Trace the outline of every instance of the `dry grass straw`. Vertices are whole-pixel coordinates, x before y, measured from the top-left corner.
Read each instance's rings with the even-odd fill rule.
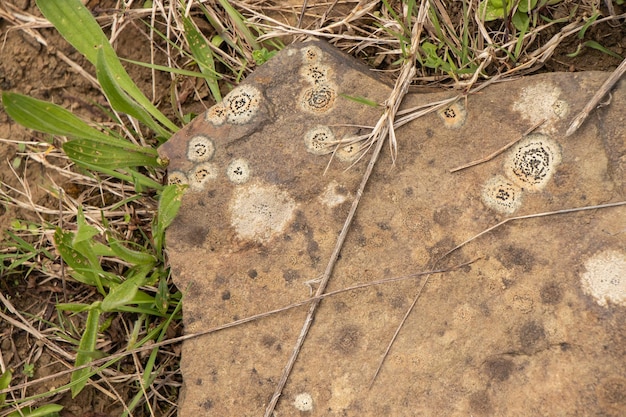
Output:
[[[396,6],[395,15],[378,1],[333,1],[302,8],[259,2],[230,1],[232,5],[248,19],[249,24],[264,32],[257,42],[279,39],[288,42],[312,36],[323,39],[389,75],[396,82],[393,92],[385,104],[383,113],[370,134],[361,138],[360,148],[372,151],[366,172],[353,205],[314,297],[284,308],[208,330],[203,334],[238,325],[309,303],[309,315],[265,415],[271,415],[310,326],[316,307],[322,299],[335,293],[325,293],[325,288],[371,172],[385,143],[390,147],[393,162],[402,148],[395,135],[396,128],[479,90],[490,83],[532,72],[548,61],[564,40],[578,33],[586,24],[582,17],[598,6],[596,2],[580,2],[574,16],[565,23],[540,23],[520,39],[503,24],[485,24],[475,1],[468,1],[464,20],[453,14],[446,1],[419,2],[419,12],[412,22],[399,21],[406,11]],[[132,240],[153,219],[156,202],[148,196],[137,196],[131,186],[110,178],[93,176],[75,169],[60,150],[61,143],[58,137],[53,144],[30,142],[23,158],[28,161],[21,172],[13,171],[17,186],[1,185],[0,200],[33,216],[40,225],[37,231],[17,231],[17,235],[30,240],[39,250],[46,250],[58,256],[51,242],[51,226],[71,227],[80,206],[89,221],[101,229]],[[182,10],[174,2],[155,0],[151,8],[104,11],[98,17],[99,22],[110,30],[111,41],[115,44],[129,26],[140,28],[150,49],[151,63],[187,70],[192,62],[186,50],[181,16],[193,16],[202,23],[202,12],[221,25],[216,30],[206,25],[201,28],[211,36],[220,35],[227,46],[222,48],[210,42],[211,52],[221,60],[220,84],[224,90],[254,69],[253,48],[222,7],[213,1],[187,2]],[[74,336],[66,318],[58,317],[59,323],[43,322],[36,317],[34,306],[29,319],[4,296],[0,300],[9,314],[2,313],[6,334],[28,334],[41,343],[31,345],[31,359],[38,357],[44,349],[68,369],[34,381],[24,381],[5,391],[16,397],[26,395],[25,389],[72,372],[73,347],[57,335]],[[142,353],[156,346],[165,347],[200,335],[191,334],[139,349],[128,349],[118,340],[102,339],[99,347],[110,356],[85,366],[103,364],[106,360],[132,355],[133,373],[121,373],[110,368],[101,370],[99,382],[92,382],[93,386],[113,401],[126,407],[123,393],[118,392],[120,386],[130,387],[142,378]],[[51,26],[46,20],[2,2],[0,17],[10,24],[9,31],[19,30],[62,60],[77,74],[99,89],[91,68],[84,68],[50,43],[41,30]],[[439,43],[443,35],[448,45],[443,49],[458,48],[467,52],[453,58],[457,68],[476,68],[471,74],[449,72],[415,65],[415,60],[426,59],[420,45],[425,41]],[[84,289],[74,283],[65,287],[65,271],[59,264],[40,256],[25,262],[38,286],[63,281],[63,298],[80,297]],[[415,109],[399,110],[403,97],[413,84],[441,85],[458,89],[458,94],[450,99]],[[173,371],[159,377],[144,393],[149,415],[159,415],[156,399],[167,399],[169,390],[178,388],[180,375]],[[135,121],[118,114],[126,123],[114,126],[129,140],[145,145],[149,140]],[[190,92],[175,74],[171,73],[173,102],[178,114],[184,114],[183,104]],[[143,336],[144,328],[137,333],[132,318],[119,316],[124,341]],[[43,167],[48,181],[46,186],[30,184],[28,172],[34,165]],[[207,87],[191,82],[191,93],[198,99],[206,96]],[[164,101],[153,70],[152,95],[154,101]],[[592,23],[597,25],[626,18],[613,13]],[[176,360],[178,352],[170,349],[161,353],[163,362]],[[555,12],[558,6],[574,10],[574,2],[565,1],[546,12]],[[1,371],[27,362],[5,363],[0,353]],[[123,267],[112,258],[105,261],[113,271]],[[69,184],[81,190],[78,194],[65,192]],[[161,180],[163,172],[151,173],[155,180]],[[50,293],[47,304],[55,304],[54,294]],[[394,34],[408,35],[409,44]],[[464,33],[472,34],[464,45]],[[563,210],[567,213],[590,208]],[[362,286],[384,284],[385,280]],[[7,254],[11,247],[2,249]],[[423,274],[444,272],[430,271]]]

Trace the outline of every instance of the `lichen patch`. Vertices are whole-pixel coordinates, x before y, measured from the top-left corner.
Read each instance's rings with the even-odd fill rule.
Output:
[[[229,123],[239,125],[248,123],[257,113],[260,107],[262,95],[260,91],[255,87],[251,85],[242,85],[231,91],[228,95],[223,98],[224,106],[227,112],[227,119]]]
[[[313,400],[311,394],[304,392],[306,393],[301,393],[296,396],[293,403],[294,407],[298,410],[302,412],[307,412],[313,410]]]
[[[319,64],[314,65],[307,65],[302,67],[300,71],[300,75],[308,82],[315,85],[318,85],[326,83],[330,81],[330,75],[332,71],[329,67]]]
[[[454,129],[458,129],[464,125],[467,118],[467,111],[465,107],[462,103],[458,101],[442,109],[440,109],[437,113],[442,120],[446,128]]]
[[[512,214],[521,206],[522,198],[522,190],[516,185],[502,176],[500,175],[496,175],[487,181],[483,186],[481,197],[484,204],[491,209],[504,214]]]
[[[540,131],[551,132],[555,131],[555,123],[564,118],[569,114],[569,107],[568,103],[560,98],[561,94],[560,88],[552,83],[544,82],[528,86],[522,89],[519,99],[513,103],[512,109],[517,112],[532,125],[539,123],[545,119],[544,123],[538,128]]]
[[[328,207],[333,208],[342,204],[346,202],[349,196],[348,192],[345,188],[335,181],[333,180],[326,186],[324,190],[319,197],[321,202]]]
[[[251,170],[247,160],[242,158],[237,158],[232,160],[228,166],[226,171],[228,179],[232,182],[236,184],[242,184],[246,183],[249,179],[251,175]]]
[[[216,179],[218,174],[218,169],[216,165],[212,163],[208,162],[203,162],[196,165],[192,167],[187,176],[192,190],[198,191],[204,189],[205,185],[210,181]]]
[[[332,147],[335,137],[331,129],[328,126],[320,125],[311,129],[305,134],[304,141],[307,151],[315,155],[322,155],[330,153],[333,149]]]
[[[558,165],[561,161],[561,155],[559,145],[547,136],[542,134],[535,134],[529,136],[512,148],[507,157],[504,164],[505,175],[523,189],[531,191],[540,191],[545,187],[552,177]]]
[[[224,106],[223,101],[213,106],[205,113],[205,117],[206,121],[216,126],[221,126],[226,122],[227,118],[228,111]]]
[[[615,250],[606,250],[591,257],[584,263],[585,271],[580,278],[583,291],[588,295],[592,296],[600,306],[607,307],[609,302],[623,306],[626,306],[626,253]]]
[[[215,146],[213,140],[208,137],[204,135],[196,135],[189,140],[187,156],[190,161],[198,162],[202,162],[210,160],[213,156],[215,152]]]
[[[303,64],[311,64],[316,63],[320,60],[322,56],[322,52],[320,48],[313,45],[309,45],[301,49]]]
[[[168,173],[168,184],[173,185],[173,184],[180,185],[188,184],[189,182],[186,174],[183,172],[179,170],[174,170]]]
[[[300,98],[300,106],[304,111],[315,114],[321,114],[329,112],[333,107],[337,94],[336,88],[331,84],[324,84],[314,85],[313,87],[305,88]]]
[[[338,149],[335,151],[335,155],[340,161],[345,162],[353,162],[359,158],[361,150],[361,147],[357,141],[352,143],[348,143],[345,145],[340,145]],[[346,138],[342,141],[349,142],[352,138]]]
[[[231,224],[235,231],[238,238],[261,243],[267,242],[273,237],[281,234],[288,224],[292,221],[297,205],[294,199],[286,192],[273,185],[254,183],[236,189],[229,206]]]

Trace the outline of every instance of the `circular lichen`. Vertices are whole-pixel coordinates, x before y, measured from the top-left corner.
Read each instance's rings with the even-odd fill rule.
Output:
[[[227,116],[228,112],[226,108],[222,102],[213,106],[207,111],[205,115],[205,119],[210,123],[216,126],[221,126],[227,120]]]
[[[321,58],[322,52],[319,47],[311,45],[302,48],[302,58],[304,64],[308,64],[317,63]]]
[[[168,184],[173,185],[179,185],[188,184],[189,182],[187,176],[184,172],[178,170],[174,170],[168,173]]]
[[[586,260],[584,265],[586,270],[581,276],[581,283],[583,291],[587,294],[593,297],[600,306],[607,307],[609,301],[626,307],[626,253],[615,250],[607,250],[597,254]]]
[[[254,183],[250,183],[241,187],[237,187],[230,203],[231,226],[233,227],[238,238],[261,243],[268,241],[273,237],[283,232],[293,218],[297,205],[290,194],[274,185],[269,185]]]
[[[188,146],[187,156],[190,161],[197,162],[202,162],[210,160],[213,156],[215,152],[215,146],[213,140],[208,137],[204,135],[196,135],[190,139]]]
[[[227,176],[230,181],[236,184],[242,184],[246,183],[249,179],[251,175],[251,170],[248,163],[244,158],[238,158],[231,161],[226,170]]]
[[[444,108],[440,109],[437,113],[444,123],[445,128],[457,129],[463,126],[466,120],[467,116],[467,112],[464,105],[458,101]]]
[[[547,136],[542,134],[535,134],[529,136],[525,139],[517,144],[509,153],[504,164],[505,175],[519,186],[526,190],[533,191],[538,191],[544,188],[552,177],[557,167],[561,160],[560,149],[557,143],[552,140]]]
[[[315,155],[323,155],[332,152],[332,145],[335,140],[334,134],[328,126],[320,125],[308,131],[305,135],[304,140],[307,151]]]
[[[227,113],[226,116],[229,123],[238,125],[248,123],[257,113],[260,107],[261,97],[261,92],[255,87],[251,85],[242,85],[230,92],[223,100],[225,109]]]
[[[321,84],[308,88],[306,88],[301,95],[300,104],[302,109],[310,113],[319,114],[325,113],[331,110],[334,104],[337,94],[336,90],[331,84]]]
[[[306,393],[301,393],[296,396],[293,403],[294,407],[298,410],[302,412],[313,411],[313,400],[311,394],[304,392]]]
[[[193,190],[202,190],[209,181],[216,179],[218,174],[218,170],[216,166],[209,162],[204,162],[195,165],[188,173],[189,184]]]
[[[513,213],[521,206],[522,198],[522,190],[516,185],[502,176],[500,175],[496,175],[487,181],[483,186],[481,194],[481,198],[484,204],[491,209],[501,213],[509,214]]]
[[[342,145],[335,151],[335,155],[340,161],[345,162],[352,162],[356,160],[360,155],[361,147],[358,143],[354,142],[352,143],[347,143],[346,145]],[[353,138],[345,138],[344,141],[348,142]]]
[[[326,83],[329,81],[330,68],[323,65],[318,64],[314,65],[309,65],[303,66],[300,70],[300,75],[307,81],[315,85],[318,85]]]

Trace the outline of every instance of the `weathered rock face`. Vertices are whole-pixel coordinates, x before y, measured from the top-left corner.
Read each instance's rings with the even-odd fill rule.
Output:
[[[278,407],[277,415],[554,415],[617,416],[626,413],[626,208],[619,207],[512,221],[480,237],[442,259],[445,252],[508,217],[626,200],[626,129],[622,110],[626,105],[626,86],[623,82],[613,93],[611,105],[596,110],[579,133],[567,139],[562,136],[570,120],[607,77],[601,73],[547,74],[494,85],[443,110],[415,120],[397,131],[399,151],[395,167],[384,152],[376,167],[329,284],[328,292],[365,282],[413,274],[431,268],[445,268],[480,257],[475,263],[448,273],[431,276],[371,389],[368,384],[387,344],[425,278],[415,278],[342,293],[323,300]],[[320,41],[289,46],[252,75],[220,104],[195,120],[159,150],[170,162],[170,180],[190,184],[177,219],[168,232],[168,250],[176,284],[185,292],[184,317],[187,332],[197,332],[310,297],[310,281],[322,275],[369,158],[358,161],[359,144],[345,142],[367,133],[382,111],[348,96],[383,102],[391,89],[367,70]],[[184,394],[180,406],[180,416],[228,415],[257,416],[263,413],[302,326],[308,308],[302,307],[185,342],[183,349]],[[483,164],[451,174],[450,169],[494,152],[544,118],[543,125],[504,153]],[[408,95],[403,106],[409,108],[451,97],[451,92]]]

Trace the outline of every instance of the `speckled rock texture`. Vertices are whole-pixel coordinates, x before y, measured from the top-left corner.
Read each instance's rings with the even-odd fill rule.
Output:
[[[431,268],[445,268],[476,259],[472,264],[445,274],[431,275],[372,388],[369,383],[386,346],[424,281],[423,276],[342,293],[323,300],[276,410],[278,416],[626,416],[626,208],[618,207],[515,220],[488,232],[441,259],[449,250],[506,218],[626,200],[626,83],[616,86],[609,105],[597,109],[574,137],[562,136],[571,120],[607,77],[606,73],[541,74],[493,85],[442,110],[417,119],[397,130],[399,153],[394,167],[387,150],[380,156],[329,284],[328,292],[375,280],[410,275]],[[382,110],[352,98],[359,97],[383,103],[391,88],[372,72],[320,41],[291,45],[251,75],[220,104],[194,120],[160,149],[161,157],[169,159],[170,182],[189,183],[179,215],[166,236],[174,280],[183,292],[186,333],[198,332],[308,298],[324,270],[370,156],[358,160],[360,145],[351,140],[369,132]],[[179,416],[262,416],[307,315],[305,306],[184,342],[181,365],[185,381]],[[545,118],[543,125],[501,154],[478,166],[451,173],[451,169],[493,153]],[[419,106],[454,96],[456,91],[407,95],[403,108]]]

